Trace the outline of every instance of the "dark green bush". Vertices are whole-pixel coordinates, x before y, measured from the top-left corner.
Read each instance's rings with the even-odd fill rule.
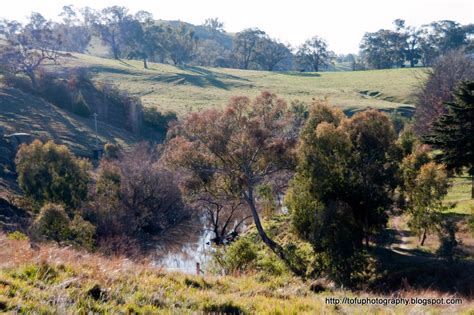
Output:
[[[67,214],[62,206],[55,204],[49,203],[42,207],[39,214],[35,220],[32,226],[32,231],[35,236],[40,239],[52,240],[57,242],[64,241],[68,239],[70,234],[69,227],[70,220]]]
[[[51,141],[44,144],[37,139],[28,145],[22,145],[17,154],[15,162],[18,175],[18,182],[26,197],[32,199],[40,206],[46,203],[50,202],[64,205],[70,208],[76,208],[87,196],[87,187],[89,180],[89,170],[91,166],[89,162],[76,158],[65,145],[58,145]]]
[[[145,125],[154,130],[158,132],[165,133],[168,129],[170,122],[177,120],[177,115],[173,112],[169,112],[163,113],[159,111],[155,108],[144,108],[144,121]]]

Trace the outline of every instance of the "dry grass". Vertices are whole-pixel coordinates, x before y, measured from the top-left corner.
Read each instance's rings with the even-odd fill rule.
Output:
[[[0,308],[12,312],[29,313],[83,313],[88,312],[103,313],[188,314],[220,312],[234,313],[277,314],[334,314],[343,313],[366,314],[405,314],[409,313],[426,314],[467,314],[474,309],[471,301],[464,300],[462,305],[454,306],[422,306],[418,305],[398,306],[359,306],[326,304],[325,299],[329,297],[358,297],[375,297],[368,293],[354,293],[337,289],[317,294],[309,290],[309,284],[289,276],[272,277],[260,274],[236,277],[194,276],[177,273],[167,273],[145,261],[135,262],[118,257],[107,257],[77,251],[71,248],[60,248],[54,245],[43,245],[37,250],[31,249],[28,241],[8,240],[4,235],[0,235]],[[407,287],[405,291],[397,292],[395,296],[435,298],[452,296],[428,290],[422,291],[414,291]]]

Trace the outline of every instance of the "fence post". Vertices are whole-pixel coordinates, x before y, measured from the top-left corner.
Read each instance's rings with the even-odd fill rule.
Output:
[[[199,275],[201,274],[200,264],[198,261],[196,264],[196,274]]]

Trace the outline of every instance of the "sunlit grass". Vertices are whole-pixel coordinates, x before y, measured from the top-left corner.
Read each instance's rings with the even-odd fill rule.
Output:
[[[397,69],[362,71],[309,73],[289,72],[275,72],[182,66],[174,66],[165,64],[149,63],[149,70],[143,69],[142,62],[130,60],[120,61],[86,55],[75,54],[73,58],[65,59],[62,66],[71,67],[88,67],[96,80],[103,82],[110,82],[134,95],[139,96],[146,106],[155,106],[162,110],[172,110],[182,114],[190,110],[197,110],[208,107],[225,105],[230,97],[237,95],[256,96],[261,90],[268,90],[278,94],[289,101],[298,100],[309,102],[314,98],[328,97],[331,104],[347,109],[358,109],[366,107],[383,108],[394,108],[414,103],[413,93],[425,76],[425,69]]]

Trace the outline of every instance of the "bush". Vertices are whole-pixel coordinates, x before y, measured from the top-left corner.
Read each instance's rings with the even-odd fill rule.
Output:
[[[170,122],[178,120],[176,113],[172,112],[163,113],[159,112],[156,108],[144,108],[144,121],[145,125],[149,127],[158,132],[165,133],[167,132]]]
[[[22,145],[17,154],[15,162],[18,175],[18,182],[26,197],[30,198],[36,202],[40,207],[44,204],[49,202],[66,205],[66,207],[75,208],[87,197],[87,187],[89,180],[89,170],[91,166],[89,162],[76,158],[65,145],[58,145],[51,141],[44,144],[40,140],[36,140],[29,145]]]
[[[438,233],[440,241],[440,245],[437,251],[437,255],[445,259],[450,262],[454,259],[455,249],[458,244],[456,237],[456,233],[458,229],[455,222],[449,220],[444,222],[440,226]]]
[[[216,268],[222,271],[226,274],[238,273],[250,270],[255,267],[255,264],[257,256],[257,249],[256,245],[247,238],[244,237],[232,243],[226,249],[220,248],[214,253],[213,262],[215,264]]]
[[[39,214],[35,220],[32,226],[32,230],[34,235],[40,239],[52,240],[58,242],[67,240],[70,234],[69,227],[69,218],[63,207],[60,205],[49,203],[42,207]]]
[[[96,229],[94,225],[87,221],[83,219],[80,215],[76,214],[70,224],[69,229],[70,236],[74,243],[88,250],[93,250],[95,247],[95,239]]]
[[[19,231],[15,231],[7,234],[7,239],[12,240],[28,240],[28,236],[23,233]]]
[[[97,226],[99,236],[103,237],[116,236],[122,234],[135,236],[146,233],[151,234],[157,234],[166,229],[172,227],[176,228],[184,221],[191,217],[190,208],[186,206],[173,174],[157,165],[154,154],[148,146],[138,146],[131,152],[121,154],[117,160],[102,160],[96,185],[95,193],[85,212],[86,218],[91,220]]]
[[[104,146],[104,158],[107,159],[117,159],[119,156],[120,151],[120,147],[118,145],[109,143],[106,143]]]

